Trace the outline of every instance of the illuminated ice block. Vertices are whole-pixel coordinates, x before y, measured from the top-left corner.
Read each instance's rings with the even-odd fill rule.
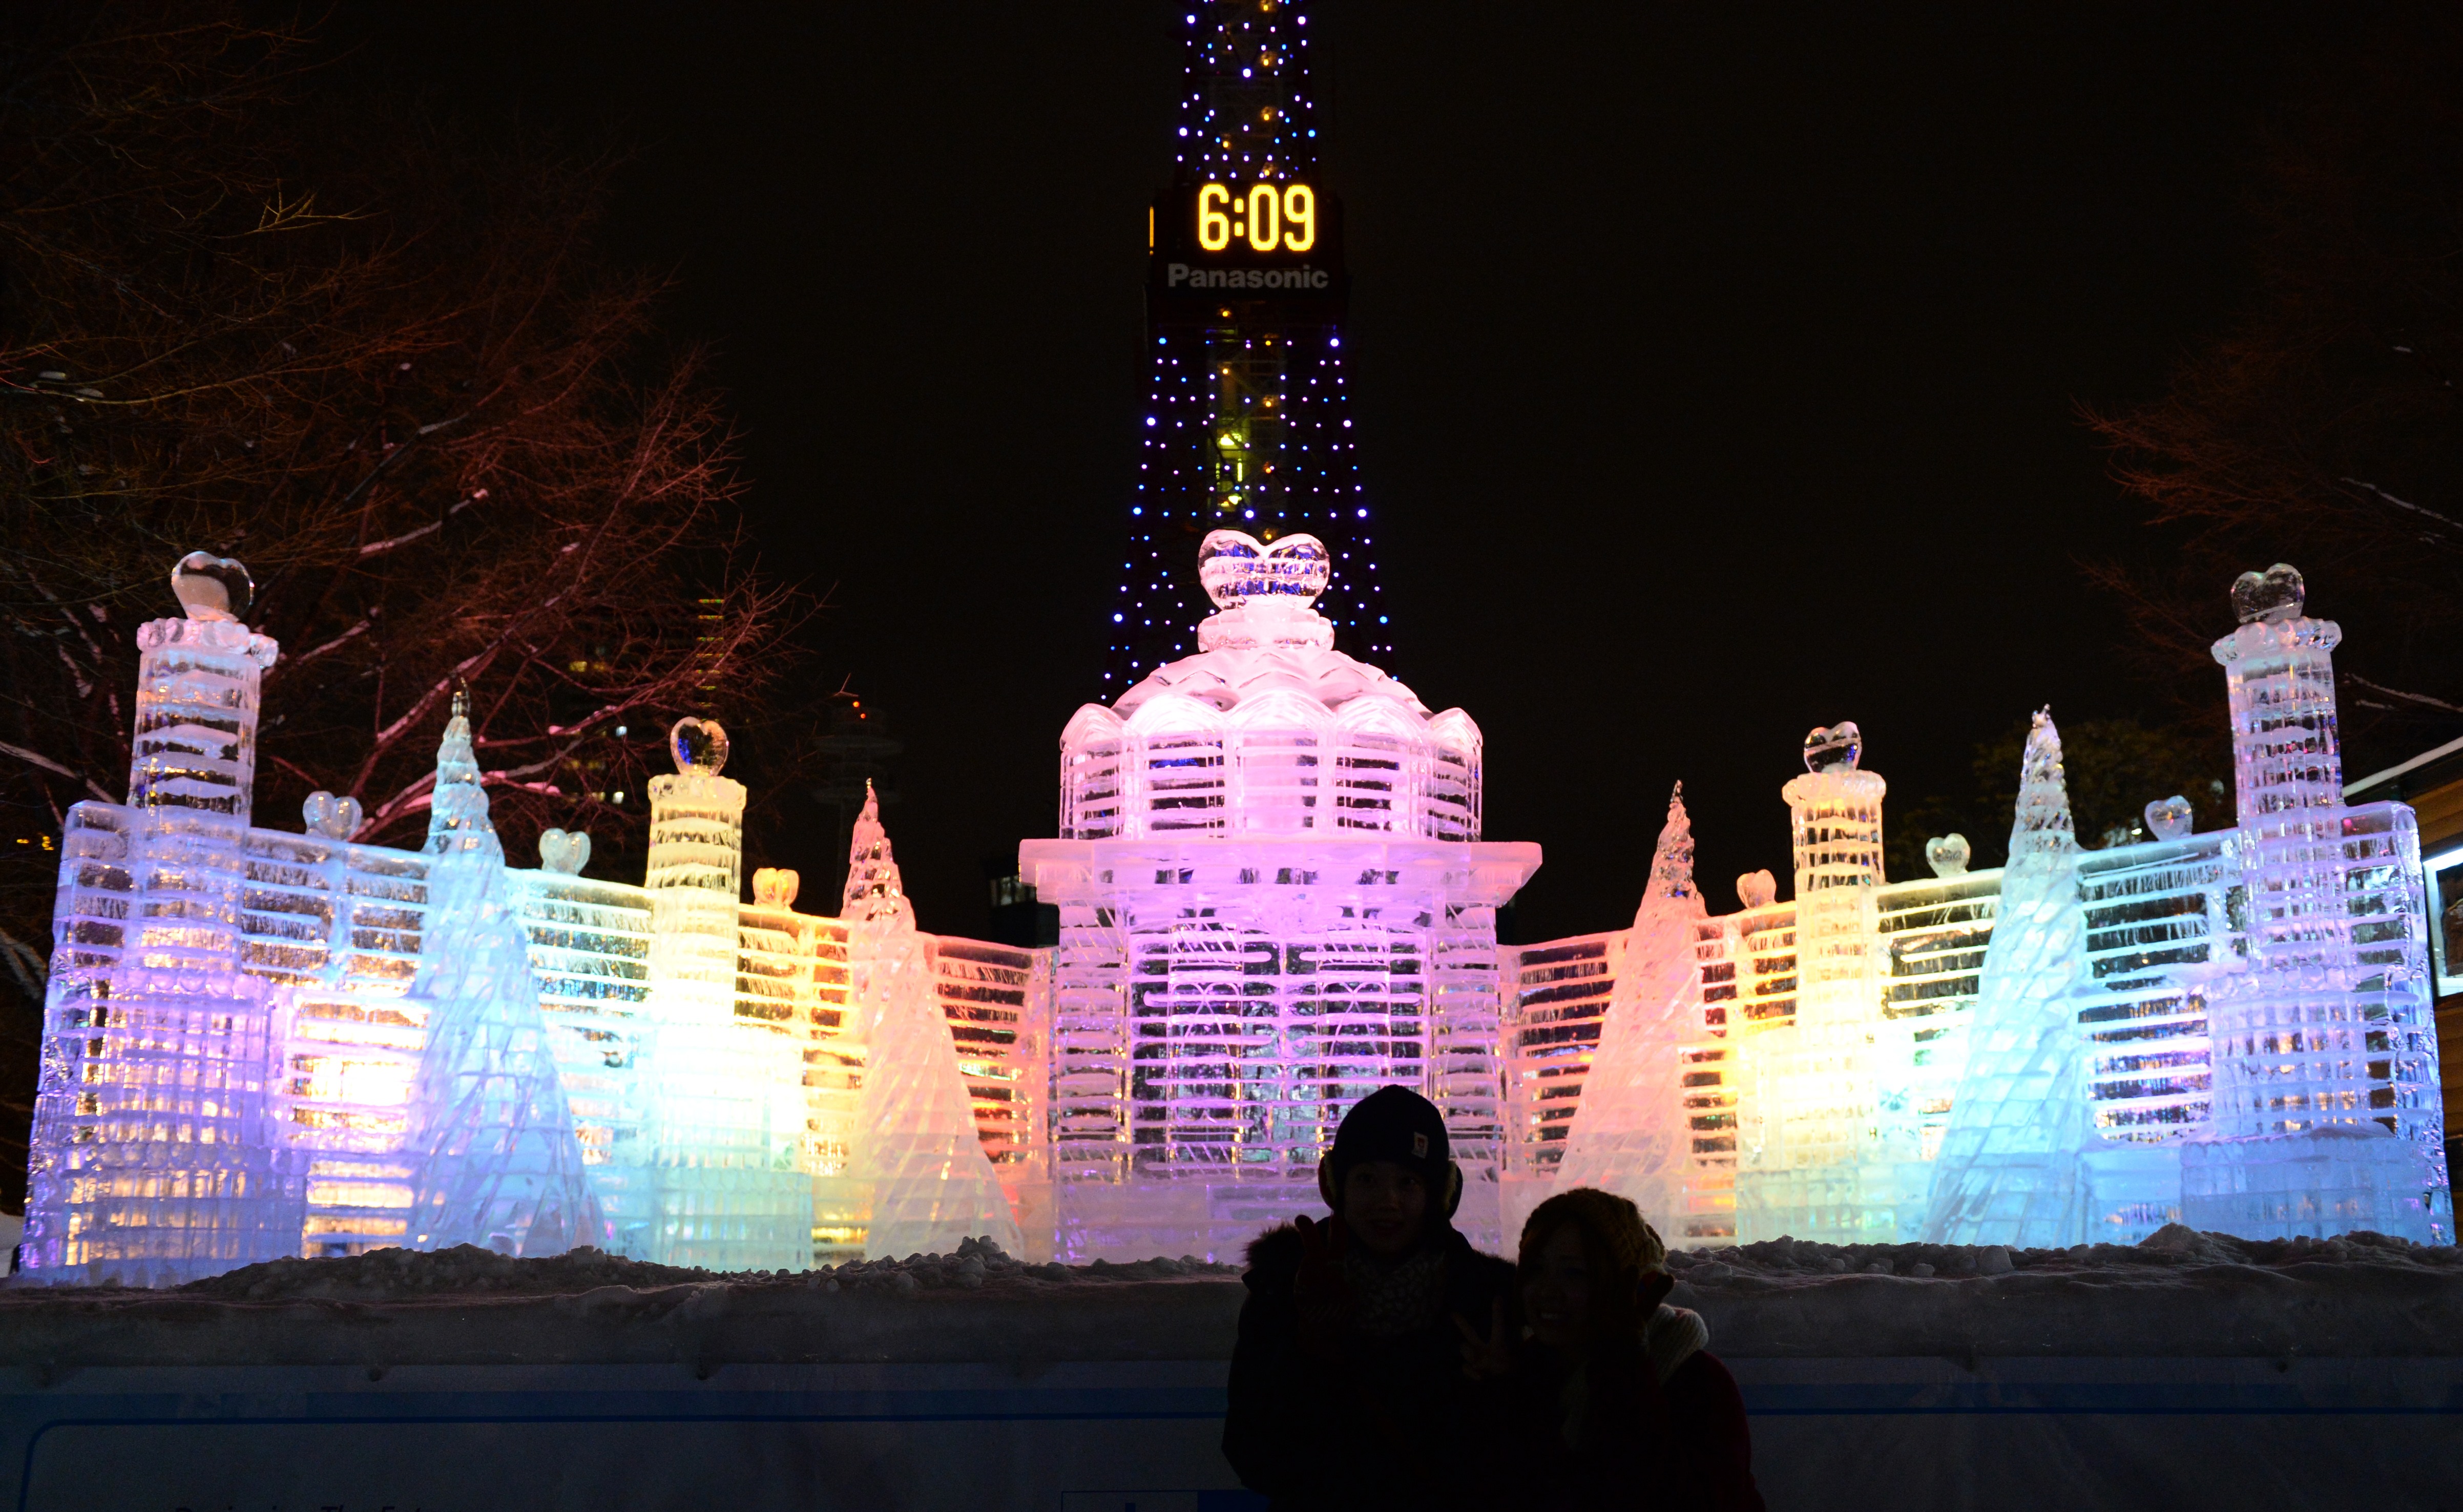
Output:
[[[870,788],[856,823],[841,917],[849,929],[850,1001],[867,1054],[854,1138],[853,1174],[870,1197],[864,1252],[875,1259],[921,1253],[951,1254],[967,1237],[991,1237],[1006,1253],[1021,1254],[1026,1243],[979,1134],[978,1122],[936,987],[930,938],[919,932]]]
[[[651,914],[648,893],[641,886],[578,875],[586,852],[572,836],[551,842],[551,832],[542,838],[543,866],[507,871],[508,896],[523,926],[550,1045],[593,1192],[612,1235],[602,1247],[630,1258],[647,1258],[655,1194],[641,1087],[650,1037],[647,1010]]]
[[[1929,1242],[2063,1248],[2091,1239],[2084,1158],[2102,1142],[2094,1126],[2087,1060],[2078,1020],[2086,964],[2087,930],[2078,874],[2078,848],[2066,788],[2059,733],[2047,711],[2038,713],[2026,743],[2016,815],[1994,931],[1968,1035],[1965,1065],[1937,1159],[1923,1237]]]
[[[1738,1236],[1748,1242],[1788,1236],[1832,1242],[1898,1242],[1920,1222],[1929,1182],[1919,1133],[1902,1091],[1912,1065],[1889,1053],[1883,1010],[1886,961],[1876,894],[1883,878],[1883,777],[1861,768],[1862,735],[1852,723],[1811,732],[1804,747],[1807,771],[1785,785],[1795,853],[1795,1003],[1792,1016],[1747,1025],[1739,1051],[1743,1080],[1736,1191]]]
[[[431,855],[425,950],[411,1000],[425,1010],[425,1042],[412,1087],[408,1149],[413,1174],[406,1243],[428,1250],[472,1243],[520,1257],[557,1254],[579,1244],[608,1245],[611,1234],[585,1173],[583,1156],[559,1078],[520,917],[507,882],[502,848],[492,829],[462,695],[457,694],[440,751],[426,852]]]
[[[172,583],[187,616],[142,625],[128,804],[77,804],[67,817],[31,1150],[23,1268],[36,1281],[171,1285],[298,1251],[305,1205],[302,1159],[282,1140],[276,1085],[290,1004],[288,988],[243,969],[243,906],[261,678],[278,655],[275,642],[242,624],[251,588],[240,565],[194,552],[175,567]]]
[[[1556,1188],[1596,1187],[1627,1197],[1664,1232],[1681,1233],[1682,1219],[1699,1196],[1691,1114],[1686,1105],[1687,1048],[1706,1039],[1696,945],[1706,908],[1692,878],[1693,842],[1680,787],[1671,797],[1646,891],[1624,952],[1621,970],[1600,1031],[1597,1052],[1581,1084],[1580,1108],[1555,1177]]]
[[[679,720],[669,738],[678,771],[650,781],[651,831],[646,882],[651,911],[643,1074],[635,1077],[650,1180],[644,1257],[661,1263],[723,1269],[802,1267],[810,1264],[813,1189],[805,1159],[806,1120],[801,1037],[795,1026],[737,1014],[743,786],[720,774],[729,751],[726,733],[714,721]]]
[[[2306,616],[2300,574],[2283,565],[2242,575],[2232,592],[2239,627],[2212,647],[2226,673],[2249,936],[2247,969],[2219,983],[2210,1000],[2214,1079],[2212,1129],[2182,1149],[2182,1206],[2187,1222],[2252,1238],[2329,1235],[2360,1227],[2424,1242],[2453,1239],[2421,906],[2416,835],[2407,810],[2382,823],[2344,806],[2331,653],[2342,634],[2334,622]]]
[[[1265,542],[1218,529],[1201,545],[1200,576],[1217,611],[1197,628],[1198,654],[1158,668],[1111,706],[1082,706],[1062,732],[1060,837],[1021,846],[1021,874],[1062,916],[1054,988],[1050,1127],[1059,1252],[1075,1260],[1188,1254],[1232,1259],[1260,1228],[1319,1207],[1315,1170],[1346,1109],[1381,1085],[1400,1084],[1427,1093],[1442,1110],[1467,1185],[1456,1223],[1481,1244],[1499,1243],[1500,1026],[1494,914],[1538,865],[1537,847],[1479,841],[1481,735],[1460,709],[1431,716],[1407,686],[1333,648],[1334,626],[1311,607],[1331,569],[1322,545],[1305,534]]]

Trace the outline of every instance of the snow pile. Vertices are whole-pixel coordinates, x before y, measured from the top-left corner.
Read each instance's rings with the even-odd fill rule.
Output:
[[[1751,1280],[1772,1281],[1856,1273],[1949,1280],[1995,1276],[2017,1270],[2054,1274],[2079,1274],[2121,1269],[2146,1272],[2214,1265],[2271,1267],[2339,1264],[2398,1266],[2463,1273],[2463,1248],[2417,1244],[2403,1239],[2360,1230],[2334,1238],[2248,1241],[2171,1223],[2136,1244],[2080,1244],[2062,1248],[2017,1248],[1918,1243],[1835,1245],[1787,1238],[1716,1249],[1671,1252],[1667,1268],[1676,1279],[1699,1286]]]
[[[521,1259],[466,1244],[433,1253],[385,1248],[347,1259],[278,1259],[178,1287],[180,1294],[232,1301],[332,1300],[367,1301],[458,1295],[542,1296],[578,1294],[613,1286],[646,1292],[667,1286],[722,1285],[744,1290],[796,1289],[885,1294],[1237,1278],[1241,1267],[1188,1257],[1075,1265],[1023,1263],[988,1238],[970,1238],[949,1254],[913,1254],[800,1271],[716,1272],[623,1259],[588,1246],[545,1259]],[[2171,1224],[2136,1245],[2098,1244],[2057,1249],[1927,1244],[1834,1245],[1786,1238],[1720,1249],[1671,1252],[1667,1264],[1676,1280],[1697,1287],[1779,1283],[1859,1273],[1944,1281],[1995,1277],[2016,1271],[2056,1276],[2129,1270],[2149,1281],[2192,1267],[2231,1265],[2271,1268],[2344,1264],[2389,1266],[2463,1276],[2463,1248],[2425,1245],[2364,1231],[2326,1240],[2247,1241]]]
[[[667,1286],[723,1285],[741,1289],[861,1290],[906,1294],[926,1290],[1235,1278],[1239,1268],[1187,1257],[1117,1264],[1099,1261],[1087,1265],[1030,1264],[1007,1254],[991,1238],[970,1238],[951,1254],[917,1254],[799,1271],[720,1272],[628,1260],[587,1246],[547,1259],[520,1259],[468,1244],[431,1253],[389,1248],[342,1259],[286,1259],[254,1264],[178,1288],[182,1293],[240,1301],[307,1300],[371,1301],[455,1295],[535,1296],[588,1293],[608,1286],[645,1292]]]

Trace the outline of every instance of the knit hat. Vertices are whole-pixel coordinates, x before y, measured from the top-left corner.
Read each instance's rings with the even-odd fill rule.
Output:
[[[1320,1186],[1330,1207],[1340,1207],[1336,1199],[1351,1168],[1374,1160],[1389,1160],[1420,1175],[1443,1215],[1449,1219],[1460,1199],[1459,1177],[1452,1164],[1443,1116],[1432,1102],[1405,1087],[1390,1084],[1362,1099],[1344,1115],[1320,1173]]]

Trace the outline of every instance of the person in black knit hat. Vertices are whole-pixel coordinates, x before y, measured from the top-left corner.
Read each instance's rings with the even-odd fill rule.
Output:
[[[1319,1170],[1319,1188],[1333,1217],[1275,1227],[1252,1242],[1230,1387],[1223,1450],[1244,1484],[1268,1496],[1277,1512],[1316,1508],[1439,1508],[1488,1504],[1499,1488],[1491,1461],[1500,1386],[1473,1371],[1520,1334],[1519,1295],[1513,1264],[1477,1252],[1450,1223],[1463,1183],[1437,1107],[1407,1089],[1390,1085],[1361,1100],[1344,1118]]]

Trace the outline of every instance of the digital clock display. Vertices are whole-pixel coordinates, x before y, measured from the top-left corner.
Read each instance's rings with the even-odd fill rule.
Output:
[[[1265,180],[1256,182],[1186,181],[1157,200],[1149,216],[1150,287],[1165,294],[1253,291],[1291,295],[1341,296],[1346,287],[1341,248],[1340,202],[1332,194],[1307,183]]]
[[[1256,252],[1307,252],[1317,242],[1317,194],[1309,184],[1258,183],[1242,193],[1218,182],[1202,184],[1196,196],[1195,234],[1199,248],[1209,251],[1226,250],[1236,237]]]

